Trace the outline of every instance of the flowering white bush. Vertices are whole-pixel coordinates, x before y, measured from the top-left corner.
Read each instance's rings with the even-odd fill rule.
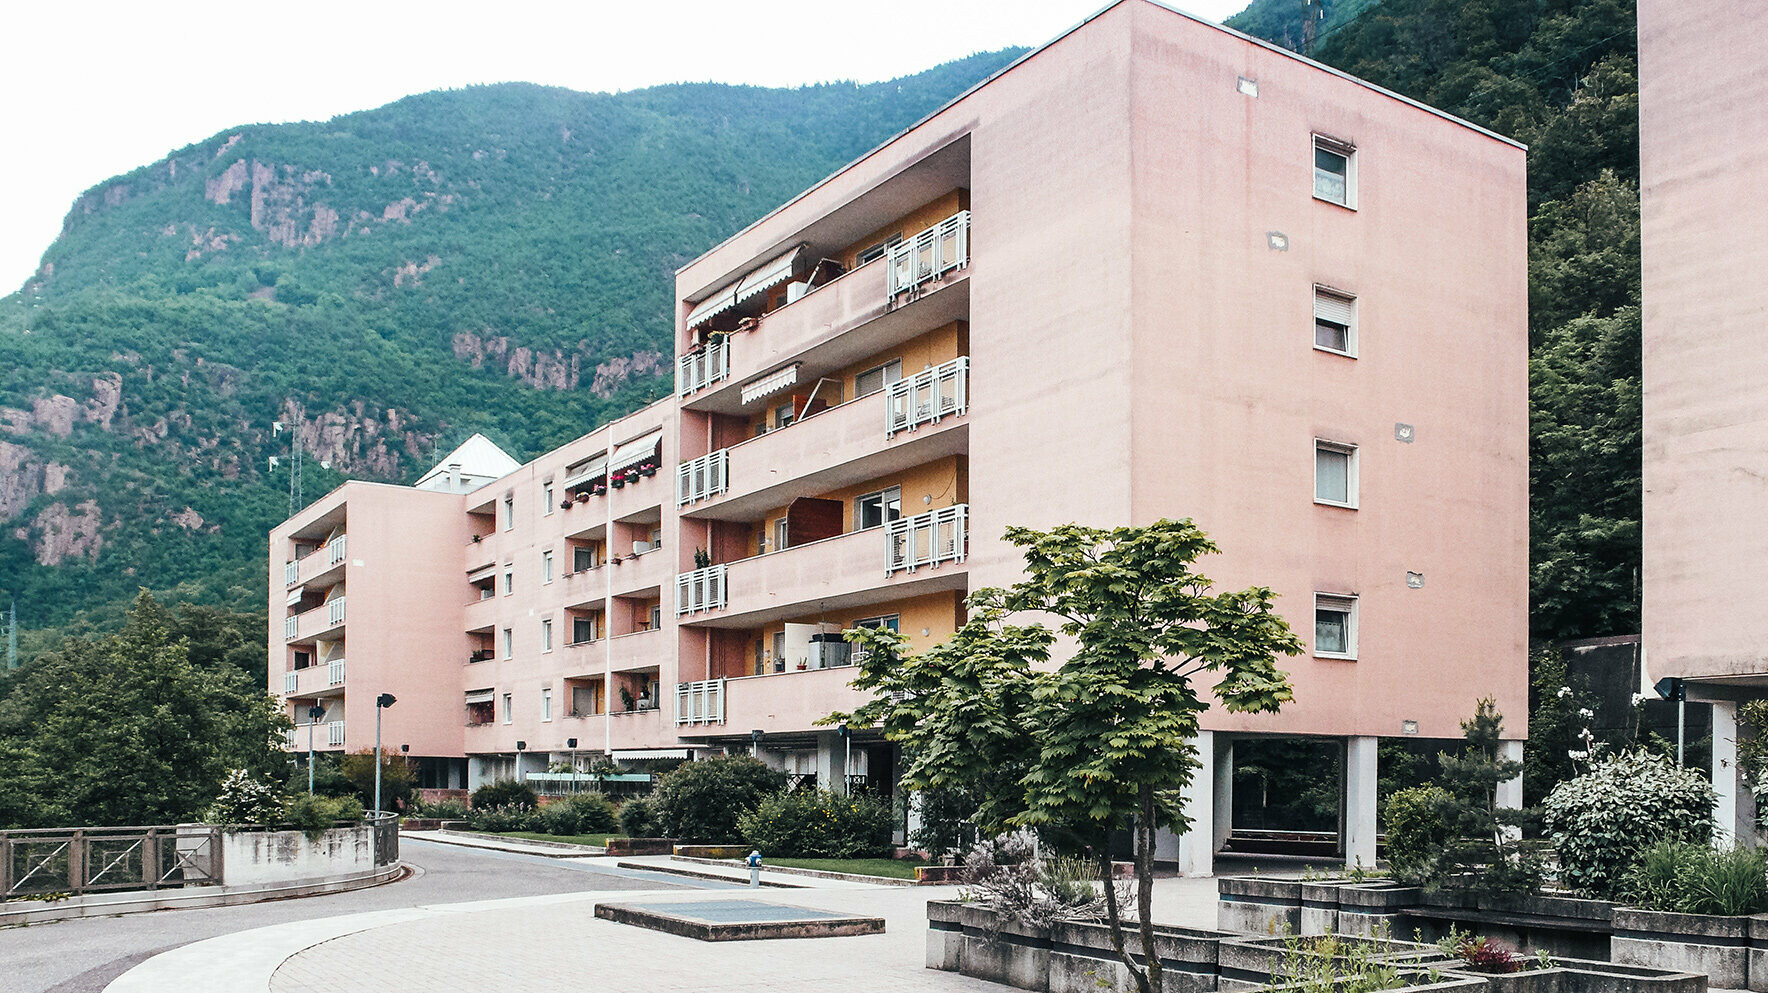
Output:
[[[1709,839],[1715,794],[1710,784],[1696,771],[1677,767],[1661,755],[1639,751],[1595,758],[1592,771],[1557,785],[1543,803],[1544,820],[1560,859],[1560,881],[1603,898],[1610,896],[1644,849],[1660,840],[1703,842]]]
[[[254,779],[243,768],[230,771],[224,779],[216,799],[205,816],[205,822],[216,824],[262,824],[278,820],[282,811],[282,801],[275,787],[268,783]]]

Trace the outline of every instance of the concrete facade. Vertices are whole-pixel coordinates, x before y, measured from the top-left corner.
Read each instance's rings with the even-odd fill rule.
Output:
[[[453,746],[422,755],[474,757],[475,779],[509,769],[519,741],[537,763],[578,749],[625,758],[740,750],[826,783],[893,781],[893,755],[878,741],[815,726],[823,715],[858,704],[837,632],[858,624],[891,624],[921,649],[961,625],[966,593],[1017,579],[1020,557],[999,538],[1008,525],[1143,524],[1164,517],[1193,517],[1225,550],[1202,566],[1221,588],[1268,585],[1310,652],[1287,662],[1297,698],[1280,716],[1207,714],[1193,834],[1162,847],[1198,873],[1228,835],[1234,735],[1308,735],[1352,742],[1355,853],[1373,862],[1373,746],[1380,736],[1454,737],[1480,696],[1495,697],[1511,735],[1526,735],[1527,459],[1524,150],[1512,142],[1231,31],[1142,0],[1124,0],[1032,54],[721,244],[677,273],[678,393],[447,503],[399,505],[389,529],[433,534],[441,594],[405,595],[349,622],[433,636],[462,662],[429,658],[391,637],[388,672],[429,673],[449,701],[407,712]],[[353,534],[379,528],[378,488],[348,484],[271,535],[273,577],[297,538],[312,540],[347,506]],[[658,430],[657,475],[577,501],[562,490],[573,470]],[[594,566],[545,579],[542,562],[600,547]],[[647,528],[663,545],[611,564]],[[561,637],[592,616],[594,640],[567,646]],[[283,607],[272,597],[272,643],[281,645]],[[600,712],[561,716],[599,692]],[[344,748],[364,744],[350,722]]]

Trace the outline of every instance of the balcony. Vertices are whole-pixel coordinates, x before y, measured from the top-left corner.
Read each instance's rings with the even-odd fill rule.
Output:
[[[724,678],[677,684],[675,722],[677,726],[699,724],[723,724],[725,720],[724,699]]]
[[[310,641],[318,637],[331,634],[343,628],[345,621],[345,598],[341,596],[290,618],[285,619],[285,641]]]
[[[673,714],[653,704],[645,709],[625,710],[617,700],[615,706],[609,713],[609,732],[613,747],[620,749],[677,747],[676,729],[673,720]]]
[[[937,424],[946,417],[963,415],[967,410],[967,386],[968,356],[958,358],[891,384],[887,389],[887,406],[885,431],[887,438],[929,424]]]
[[[616,636],[609,640],[608,657],[611,670],[615,672],[628,672],[659,668],[671,653],[672,645],[661,630],[644,630]]]
[[[868,695],[853,689],[848,684],[858,675],[853,666],[716,680],[721,684],[718,702],[722,708],[717,720],[706,719],[696,722],[684,722],[677,718],[676,732],[685,737],[728,733],[727,729],[736,729],[743,734],[754,728],[763,728],[770,732],[804,732],[828,730],[817,726],[817,722],[837,710],[853,710],[868,700]],[[699,684],[683,684],[677,688],[679,709],[682,686],[694,686]]]
[[[968,265],[970,215],[968,211],[961,211],[951,217],[888,249],[886,256],[887,268],[887,293],[893,298],[904,293],[912,293],[952,271]]]
[[[728,449],[721,449],[710,454],[679,464],[677,468],[677,506],[682,507],[725,492],[728,476]]]
[[[629,595],[636,592],[655,590],[660,591],[668,585],[674,573],[675,565],[665,548],[654,548],[642,554],[633,554],[629,551],[617,565],[611,562],[608,568],[613,570],[610,580],[614,595]]]
[[[335,695],[341,692],[344,684],[344,660],[340,659],[285,673],[285,696],[306,698]]]
[[[327,688],[340,687],[344,685],[346,676],[346,661],[342,659],[337,659],[327,662]]]
[[[494,596],[477,599],[466,604],[463,613],[466,632],[488,632],[494,630],[498,616],[499,597]]]
[[[801,495],[837,490],[968,451],[967,357],[930,370],[932,382],[903,389],[904,397],[885,390],[849,401],[725,449],[727,466],[724,490],[681,510],[682,517],[753,520]],[[890,431],[893,410],[911,415],[896,423],[915,422],[913,430]]]
[[[678,591],[678,609],[683,624],[723,627],[750,627],[811,612],[828,612],[943,591],[966,589],[968,581],[964,561],[967,554],[967,505],[957,505],[871,529],[846,534],[682,575]],[[694,578],[722,568],[714,590],[712,577]]]
[[[728,378],[730,370],[727,339],[721,336],[713,339],[703,349],[680,356],[677,372],[677,395],[685,397],[710,385]]]
[[[296,562],[296,582],[303,585],[314,584],[329,585],[341,579],[347,556],[347,535],[338,535],[325,544]]]
[[[307,750],[310,740],[313,748],[328,748],[341,747],[345,744],[344,721],[334,721],[319,723],[298,723],[287,732],[286,739],[289,747],[298,750]]]

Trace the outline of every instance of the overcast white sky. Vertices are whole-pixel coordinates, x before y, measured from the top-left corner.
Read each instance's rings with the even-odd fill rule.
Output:
[[[1097,11],[1106,0],[878,0],[869,3],[766,0],[504,0],[488,3],[313,0],[297,4],[73,0],[16,5],[7,15],[8,57],[0,61],[0,125],[9,138],[0,162],[0,296],[14,290],[33,272],[73,199],[92,185],[234,125],[321,119],[381,105],[413,93],[479,83],[527,81],[589,91],[624,90],[677,81],[712,81],[782,86],[847,78],[867,82],[909,74],[973,52],[1043,42]],[[1217,21],[1242,9],[1248,0],[1176,0],[1175,5]]]

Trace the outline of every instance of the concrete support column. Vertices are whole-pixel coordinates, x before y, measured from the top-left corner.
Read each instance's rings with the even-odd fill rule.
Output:
[[[1716,794],[1713,836],[1714,845],[1732,845],[1740,837],[1749,838],[1749,832],[1739,833],[1739,818],[1743,806],[1740,802],[1741,785],[1737,767],[1737,704],[1733,701],[1714,701],[1711,705],[1712,768],[1710,778]]]
[[[838,732],[822,732],[817,735],[817,774],[819,787],[833,792],[844,793],[846,789],[846,741]]]
[[[1378,738],[1373,736],[1357,736],[1346,739],[1343,815],[1345,860],[1348,868],[1375,868],[1376,862],[1378,751]]]
[[[1214,816],[1213,851],[1220,852],[1231,835],[1234,785],[1234,745],[1232,739],[1218,735],[1214,744],[1214,766],[1212,811]]]
[[[1179,838],[1177,857],[1179,874],[1187,876],[1212,876],[1216,819],[1214,811],[1216,762],[1215,757],[1215,733],[1201,730],[1193,741],[1199,765],[1183,792],[1184,808],[1189,820],[1189,827]]]
[[[1521,770],[1511,779],[1498,783],[1496,789],[1496,803],[1499,808],[1523,809],[1523,776]],[[1499,744],[1498,757],[1502,760],[1519,762],[1523,760],[1524,741],[1518,740],[1502,740]],[[1504,828],[1504,835],[1511,840],[1518,840],[1521,836],[1521,829],[1517,825]]]

